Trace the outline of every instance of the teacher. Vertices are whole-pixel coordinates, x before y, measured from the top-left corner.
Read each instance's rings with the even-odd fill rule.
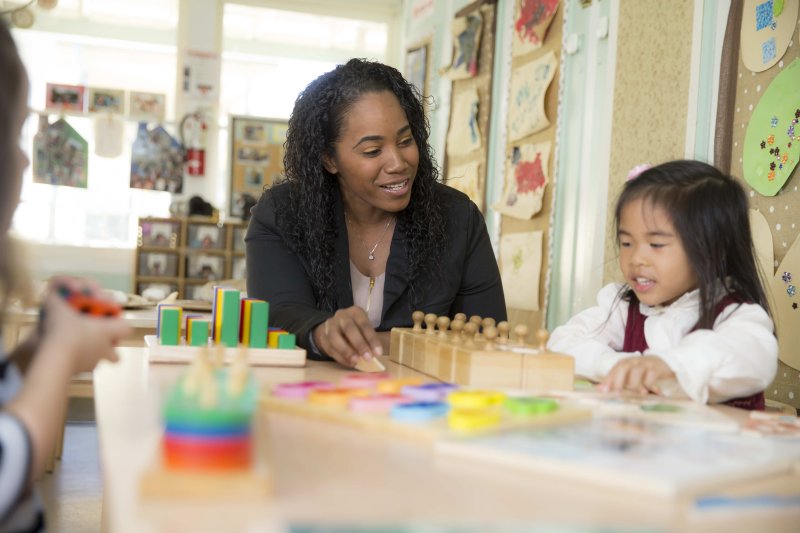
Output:
[[[429,129],[420,94],[396,69],[377,62],[353,59],[314,80],[297,98],[288,126],[284,160],[285,180],[265,191],[254,208],[246,236],[247,295],[270,302],[270,323],[294,333],[312,359],[332,358],[345,366],[355,366],[361,356],[367,359],[388,352],[390,328],[410,326],[413,310],[451,316],[459,312],[505,320],[506,310],[501,280],[482,214],[466,195],[442,184],[428,141]]]

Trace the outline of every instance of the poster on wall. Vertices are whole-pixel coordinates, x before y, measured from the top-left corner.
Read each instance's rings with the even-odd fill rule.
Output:
[[[551,150],[551,142],[545,142],[536,144],[527,143],[514,146],[506,163],[505,185],[503,196],[493,207],[501,214],[528,221],[542,209],[542,200],[548,180],[547,172],[549,167],[549,158]]]
[[[44,115],[39,130],[34,138],[33,163],[32,167],[33,181],[37,183],[83,188],[87,188],[88,160],[88,143],[65,119],[60,119],[48,126],[46,116]]]
[[[286,139],[288,124],[286,120],[281,120],[242,116],[232,116],[230,121],[232,134],[231,143],[230,216],[242,218],[247,205],[258,200],[265,186],[270,186],[283,176],[283,145]]]
[[[453,47],[453,58],[446,74],[451,80],[465,79],[475,77],[478,73],[478,60],[483,22],[481,14],[477,11],[462,17],[455,18],[452,23]]]
[[[557,59],[554,52],[550,51],[542,57],[514,69],[512,73],[510,98],[509,103],[509,141],[513,142],[544,129],[550,125],[545,110],[545,97],[547,89],[554,77],[557,65]]]
[[[406,53],[404,73],[405,78],[417,88],[420,94],[424,96],[428,94],[427,82],[428,76],[428,53],[429,45],[426,43],[419,46],[409,48]]]
[[[183,94],[187,97],[215,103],[218,97],[221,63],[219,54],[192,50],[185,50],[182,55],[183,63],[183,77],[182,82]]]
[[[160,126],[147,130],[147,122],[140,122],[137,137],[132,146],[131,153],[131,164],[130,187],[134,188],[181,193],[183,184],[183,150],[181,144]]]
[[[539,311],[539,294],[540,274],[542,263],[542,246],[543,234],[541,230],[529,232],[504,234],[501,238],[500,248],[501,276],[504,287],[511,287],[515,288],[506,292],[506,304],[510,308],[533,311]]]
[[[741,56],[744,64],[748,69],[754,72],[760,72],[768,69],[777,63],[790,45],[797,25],[800,0],[745,0],[743,8],[740,41]]]
[[[447,138],[447,146],[446,151],[449,156],[465,155],[480,149],[482,144],[480,131],[478,123],[479,101],[479,95],[474,86],[454,96],[449,128]]]
[[[515,7],[514,22],[514,38],[512,50],[514,56],[523,55],[541,47],[551,22],[558,8],[559,0],[517,0]]]
[[[747,127],[743,149],[743,177],[760,195],[773,196],[779,192],[789,178],[800,157],[800,59],[796,59],[776,76],[764,92],[753,112]]]
[[[457,166],[453,166],[448,169],[446,185],[456,189],[466,194],[478,207],[482,211],[484,210],[483,201],[483,188],[480,182],[480,171],[481,165],[480,161],[473,161],[466,164]]]

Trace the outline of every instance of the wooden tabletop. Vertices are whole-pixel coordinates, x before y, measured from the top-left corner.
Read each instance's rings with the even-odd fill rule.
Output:
[[[799,523],[800,507],[696,511],[693,497],[665,498],[607,489],[567,479],[462,462],[449,462],[422,446],[323,422],[276,414],[259,417],[258,457],[270,468],[274,494],[256,501],[143,501],[137,492],[140,477],[156,460],[161,432],[159,409],[167,391],[185,369],[185,365],[149,365],[145,348],[119,348],[121,359],[117,364],[102,363],[95,372],[95,401],[104,483],[103,528],[112,532],[193,531],[282,531],[293,525],[403,525],[472,526],[475,531],[545,528],[643,528],[668,531],[790,531]],[[255,368],[260,384],[322,379],[334,380],[351,371],[336,364],[309,361],[305,368]],[[800,474],[794,472],[734,485],[718,493],[733,495],[798,493]],[[385,359],[389,373],[396,377],[420,375]]]

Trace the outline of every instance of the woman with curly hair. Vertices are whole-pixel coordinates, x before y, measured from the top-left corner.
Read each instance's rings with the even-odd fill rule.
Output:
[[[481,212],[467,196],[442,184],[428,143],[429,127],[419,93],[396,69],[376,62],[353,59],[316,79],[299,95],[289,121],[284,160],[286,180],[266,190],[253,210],[246,238],[248,295],[270,301],[270,322],[295,333],[312,358],[330,357],[347,366],[387,352],[390,329],[411,325],[411,313],[417,309],[450,317],[459,312],[505,320],[506,311],[500,275]]]

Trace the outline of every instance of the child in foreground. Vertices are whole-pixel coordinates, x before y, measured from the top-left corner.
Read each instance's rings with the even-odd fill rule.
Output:
[[[598,293],[598,306],[582,311],[552,333],[548,348],[575,356],[577,374],[600,382],[599,389],[607,391],[631,390],[642,393],[670,394],[661,384],[676,381],[688,396],[699,403],[725,403],[747,409],[764,409],[764,389],[773,380],[777,367],[778,345],[763,288],[758,275],[750,229],[746,194],[737,181],[709,165],[695,161],[673,161],[649,168],[625,184],[615,210],[620,266],[625,282],[609,284]]]
[[[56,444],[67,399],[70,377],[77,373],[91,370],[102,359],[116,360],[114,344],[129,334],[129,328],[118,318],[89,318],[73,310],[58,294],[58,290],[51,290],[44,303],[44,318],[40,328],[7,358],[3,352],[3,343],[0,338],[0,531],[44,531],[44,518],[41,505],[33,490],[33,481],[41,476]],[[18,295],[25,284],[9,236],[9,229],[19,198],[23,171],[29,162],[19,143],[20,133],[28,113],[27,105],[28,83],[26,74],[9,31],[0,20],[0,163],[0,302],[0,322],[9,297]],[[54,287],[102,299],[99,288],[84,281],[69,279],[60,279],[53,282]],[[28,359],[23,380],[16,363]]]

